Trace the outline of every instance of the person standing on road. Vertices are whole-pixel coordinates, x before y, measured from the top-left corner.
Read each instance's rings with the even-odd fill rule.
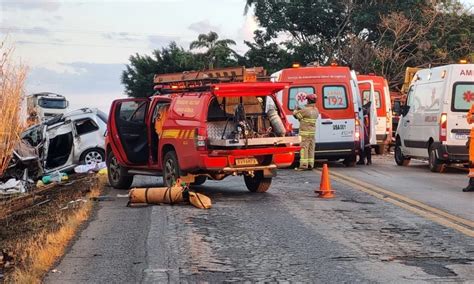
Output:
[[[474,127],[472,127],[470,131],[469,140],[468,139],[469,159],[469,183],[467,187],[463,189],[463,192],[473,192],[474,190]],[[474,104],[472,104],[470,109],[468,112],[467,116],[467,120],[468,124],[473,124],[474,122]]]
[[[306,97],[307,103],[302,109],[298,108],[293,112],[294,117],[299,120],[300,123],[299,134],[302,138],[300,154],[300,166],[295,170],[311,170],[314,166],[314,158],[315,136],[316,122],[319,112],[315,104],[317,98],[315,94],[308,94]]]
[[[359,161],[356,163],[359,165],[371,165],[372,163],[372,152],[371,154],[372,147],[370,143],[370,139],[371,135],[370,130],[370,110],[371,102],[368,102],[367,104],[362,107],[363,108],[364,122],[364,130],[363,128],[364,136],[364,141],[363,150],[360,152],[359,157]],[[366,162],[367,159],[367,164]]]

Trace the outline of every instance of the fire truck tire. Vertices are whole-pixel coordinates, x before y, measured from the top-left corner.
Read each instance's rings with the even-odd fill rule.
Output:
[[[266,178],[264,176],[263,171],[256,171],[254,176],[252,177],[249,175],[244,175],[244,179],[247,189],[251,192],[255,192],[262,193],[267,191],[270,187],[272,181],[272,177]]]
[[[195,176],[195,181],[192,183],[190,184],[193,186],[198,186],[204,184],[206,182],[207,178],[206,176],[197,176],[196,178]]]
[[[108,179],[111,186],[117,189],[129,189],[133,181],[133,176],[127,174],[126,169],[119,164],[116,158],[113,154],[113,152],[109,152],[107,156],[107,167]]]
[[[169,187],[173,186],[173,184],[180,176],[180,171],[177,157],[176,152],[171,150],[171,151],[166,152],[166,153],[163,160],[163,180],[164,186]]]

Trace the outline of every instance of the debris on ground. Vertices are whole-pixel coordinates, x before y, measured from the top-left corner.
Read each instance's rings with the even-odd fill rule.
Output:
[[[25,187],[22,182],[23,181],[17,180],[14,178],[12,178],[7,181],[8,182],[2,183],[0,181],[0,194],[8,194],[25,193],[26,191]]]
[[[74,170],[77,173],[84,173],[95,172],[99,172],[104,169],[106,169],[106,164],[105,162],[102,162],[98,163],[94,163],[86,165],[80,165],[75,167]]]
[[[41,180],[45,185],[53,182],[60,183],[58,182],[68,181],[69,178],[67,174],[57,171],[55,172],[54,172],[49,175],[47,175],[43,176]]]
[[[99,178],[97,174],[77,174],[69,176],[69,182],[55,182],[39,187],[34,187],[29,191],[13,197],[5,198],[0,197],[0,250],[2,253],[0,256],[0,283],[3,276],[7,281],[11,272],[18,267],[23,267],[29,263],[28,253],[22,253],[27,250],[30,243],[38,244],[43,241],[36,238],[41,234],[57,231],[69,216],[87,203],[89,199],[86,195],[99,184]]]

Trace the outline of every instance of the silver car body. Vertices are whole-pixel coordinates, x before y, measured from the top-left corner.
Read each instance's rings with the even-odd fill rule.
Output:
[[[38,148],[44,169],[45,173],[70,170],[79,164],[90,164],[105,161],[105,138],[107,123],[107,115],[96,109],[82,108],[51,119],[26,131],[23,138]],[[32,135],[36,135],[36,139],[31,139]]]

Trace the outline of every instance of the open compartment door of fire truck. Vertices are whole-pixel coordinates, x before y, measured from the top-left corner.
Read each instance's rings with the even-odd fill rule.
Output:
[[[109,118],[108,130],[110,134],[112,147],[116,150],[115,153],[118,153],[117,158],[120,163],[127,165],[137,165],[146,164],[148,160],[149,148],[146,117],[148,109],[149,101],[148,99],[123,99],[123,100],[115,100],[111,107],[111,112]]]

